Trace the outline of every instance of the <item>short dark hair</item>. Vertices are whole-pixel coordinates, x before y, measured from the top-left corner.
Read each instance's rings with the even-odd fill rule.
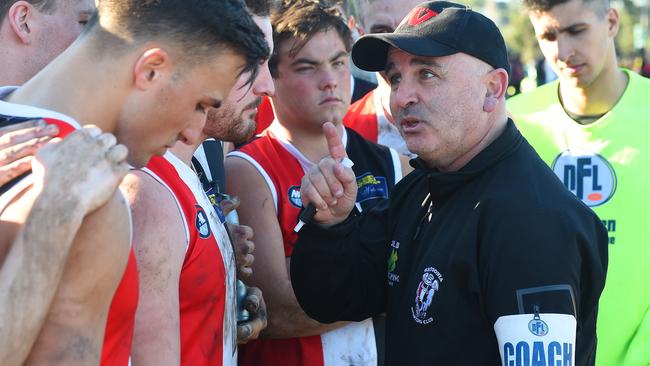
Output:
[[[98,43],[98,48],[107,49],[106,42],[112,43],[111,52],[115,48],[132,49],[133,45],[159,39],[169,41],[180,51],[182,59],[192,62],[202,60],[220,50],[218,46],[223,46],[244,57],[246,64],[241,73],[251,72],[251,81],[256,77],[258,65],[269,57],[269,48],[262,32],[252,19],[242,0],[159,0],[155,1],[131,0],[103,0],[98,3],[97,11],[85,30],[84,35],[97,34],[102,38]]]
[[[523,4],[529,11],[540,12],[547,12],[557,5],[563,4],[568,2],[571,0],[523,0]],[[610,7],[610,3],[609,0],[582,0],[584,4],[589,4],[592,8],[597,14],[604,15]]]
[[[273,27],[273,39],[276,51],[272,54],[268,64],[272,77],[278,77],[277,69],[279,56],[278,52],[283,42],[293,39],[294,43],[289,52],[289,56],[295,56],[314,35],[322,31],[332,29],[336,31],[344,44],[346,51],[350,51],[352,44],[351,32],[337,7],[337,2],[324,0],[281,0],[271,13],[271,20]]]
[[[25,0],[40,11],[48,13],[51,13],[54,9],[56,2],[55,0]],[[10,9],[18,0],[0,0],[0,25],[2,25],[4,19],[7,15]]]
[[[250,13],[256,16],[262,17],[266,17],[270,15],[271,4],[269,0],[245,0],[246,7],[247,7]]]

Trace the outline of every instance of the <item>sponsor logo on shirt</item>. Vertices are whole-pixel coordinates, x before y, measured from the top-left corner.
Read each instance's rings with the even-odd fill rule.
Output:
[[[197,210],[196,215],[195,224],[201,238],[205,239],[210,237],[211,232],[210,225],[208,221],[208,218],[204,210],[200,205],[195,206]]]
[[[396,269],[398,258],[398,252],[400,245],[399,241],[392,240],[391,245],[390,243],[391,249],[391,254],[390,254],[387,262],[388,280],[388,285],[393,287],[395,283],[399,283],[400,279],[399,275],[392,272]]]
[[[358,188],[357,197],[357,202],[360,203],[371,199],[384,198],[388,198],[388,186],[386,178],[379,176],[374,176],[369,172],[357,177],[357,184]]]
[[[302,208],[302,203],[301,199],[300,186],[291,186],[288,190],[288,198],[290,203],[294,206],[298,208]]]
[[[439,271],[433,267],[429,267],[424,270],[424,273],[416,291],[415,302],[415,306],[411,307],[413,319],[420,324],[429,324],[434,320],[427,313],[431,305],[434,295],[438,292],[443,281],[443,277]]]
[[[617,179],[615,171],[612,165],[603,157],[597,154],[585,150],[575,149],[569,149],[559,154],[552,163],[552,169],[568,189],[584,202],[588,207],[595,207],[603,204],[610,200],[616,191]]]

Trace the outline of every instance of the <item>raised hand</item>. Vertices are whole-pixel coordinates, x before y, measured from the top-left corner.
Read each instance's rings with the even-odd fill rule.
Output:
[[[323,130],[328,144],[329,156],[322,159],[318,164],[313,166],[303,178],[301,188],[301,197],[304,208],[311,202],[317,210],[314,220],[323,225],[333,225],[344,221],[353,209],[356,201],[357,189],[356,177],[352,169],[341,162],[348,158],[340,136],[335,126],[329,122],[323,125]]]

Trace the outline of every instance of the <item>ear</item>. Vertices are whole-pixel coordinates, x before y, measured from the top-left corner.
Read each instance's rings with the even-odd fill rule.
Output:
[[[484,100],[483,111],[489,113],[493,112],[496,108],[500,100],[505,97],[508,85],[508,74],[504,69],[498,68],[487,73],[485,76],[486,95]]]
[[[608,35],[612,38],[614,38],[617,34],[619,30],[620,24],[620,20],[619,15],[617,10],[613,8],[611,8],[607,10],[607,14],[606,15],[608,23]]]
[[[171,58],[168,52],[160,48],[153,48],[145,51],[138,59],[134,68],[134,82],[136,87],[142,90],[147,90],[162,79],[171,75],[172,71]]]
[[[29,3],[25,1],[17,1],[11,6],[7,15],[7,20],[12,30],[20,42],[27,45],[31,43],[31,35],[32,31],[29,24],[33,19],[35,8]]]

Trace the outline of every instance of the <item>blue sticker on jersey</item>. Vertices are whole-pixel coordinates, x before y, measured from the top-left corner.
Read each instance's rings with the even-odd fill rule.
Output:
[[[288,198],[290,203],[295,207],[300,209],[302,208],[302,204],[300,190],[300,186],[291,186],[288,190]]]
[[[388,188],[387,179],[384,177],[371,175],[373,174],[369,172],[357,177],[357,184],[358,188],[357,197],[357,202],[360,203],[369,200],[373,199],[388,198]]]

